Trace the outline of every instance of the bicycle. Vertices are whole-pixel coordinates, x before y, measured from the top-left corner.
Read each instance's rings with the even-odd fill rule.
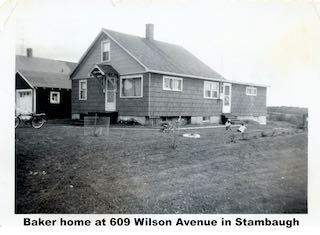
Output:
[[[36,113],[32,113],[28,114],[20,114],[16,116],[15,117],[15,128],[17,128],[21,122],[22,121],[27,125],[31,124],[32,127],[36,129],[38,129],[42,127],[45,123],[46,121],[45,117],[45,113],[35,114]]]

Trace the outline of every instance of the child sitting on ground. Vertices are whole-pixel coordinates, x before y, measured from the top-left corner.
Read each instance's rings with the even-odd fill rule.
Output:
[[[243,122],[237,131],[238,132],[244,133],[247,128],[246,127],[244,124]]]
[[[231,130],[231,120],[229,119],[228,118],[225,124],[226,130]]]

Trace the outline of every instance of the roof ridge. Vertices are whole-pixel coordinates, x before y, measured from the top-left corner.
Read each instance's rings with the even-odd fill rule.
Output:
[[[55,61],[59,62],[70,63],[77,64],[77,62],[75,62],[67,60],[56,59],[50,58],[39,57],[35,56],[29,57],[25,55],[19,55],[17,54],[14,56],[19,57],[30,59],[38,59],[42,60]]]

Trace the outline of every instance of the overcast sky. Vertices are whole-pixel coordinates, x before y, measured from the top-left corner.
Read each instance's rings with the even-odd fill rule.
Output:
[[[309,106],[311,98],[308,86],[319,85],[320,73],[320,1],[250,1],[241,0],[237,1],[175,0],[37,0],[19,0],[11,17],[15,19],[17,27],[16,36],[16,54],[25,54],[26,47],[32,47],[34,51],[34,56],[74,61],[78,61],[81,56],[99,32],[102,27],[130,34],[144,36],[145,23],[153,23],[155,27],[155,39],[171,43],[182,45],[208,65],[228,79],[249,82],[261,83],[269,85],[267,103],[271,105]],[[15,6],[15,1],[11,1],[7,6]]]

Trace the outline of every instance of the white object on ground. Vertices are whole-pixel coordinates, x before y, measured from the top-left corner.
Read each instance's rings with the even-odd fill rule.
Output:
[[[182,137],[195,138],[200,138],[200,135],[195,133],[194,134],[190,133],[186,133],[182,135],[184,136]]]

